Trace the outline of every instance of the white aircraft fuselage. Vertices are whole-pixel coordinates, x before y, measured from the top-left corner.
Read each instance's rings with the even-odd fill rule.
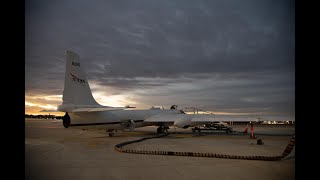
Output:
[[[149,109],[151,110],[127,110],[105,111],[82,112],[69,113],[70,119],[70,127],[93,128],[97,128],[97,126],[106,130],[111,129],[124,129],[122,124],[130,120],[134,122],[134,127],[140,127],[144,126],[153,125],[153,123],[143,122],[146,119],[154,115],[163,114],[179,114],[180,112],[176,109],[171,110]],[[166,125],[171,125],[170,123]]]

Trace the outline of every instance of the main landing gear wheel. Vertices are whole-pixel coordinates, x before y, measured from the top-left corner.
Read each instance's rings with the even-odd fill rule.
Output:
[[[166,131],[167,133],[168,131],[168,127],[167,127],[163,125],[159,126],[157,129],[157,133],[162,134]]]
[[[109,136],[109,137],[113,137],[114,136],[114,132],[117,132],[117,130],[113,129],[110,129],[105,131],[108,132]]]
[[[70,121],[70,117],[67,112],[63,117],[62,119],[63,121],[63,125],[66,129],[67,128],[70,126],[71,119]]]
[[[161,134],[164,133],[164,129],[163,126],[161,126],[157,128],[157,133]]]

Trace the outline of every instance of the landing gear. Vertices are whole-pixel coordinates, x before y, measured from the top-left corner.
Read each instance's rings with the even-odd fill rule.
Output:
[[[232,129],[231,128],[227,128],[226,133],[228,134],[232,133]]]
[[[196,130],[200,133],[201,132],[201,128],[199,127],[194,127],[193,129],[192,127],[192,132],[195,132]]]
[[[160,125],[157,129],[157,133],[159,134],[163,134],[166,130],[167,134],[168,132],[169,127],[164,125]]]
[[[109,132],[109,137],[113,137],[114,135],[114,131],[117,132],[117,130],[111,129],[113,130],[108,130],[105,132]]]
[[[157,133],[161,134],[164,133],[164,129],[163,126],[161,126],[157,128]]]
[[[63,121],[63,125],[66,129],[67,128],[70,126],[71,119],[70,121],[70,117],[67,112],[63,117],[62,119]]]

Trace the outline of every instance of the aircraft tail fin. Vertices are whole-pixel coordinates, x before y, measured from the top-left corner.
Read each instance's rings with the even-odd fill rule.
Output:
[[[97,103],[92,95],[92,93],[85,73],[84,70],[83,64],[81,64],[79,55],[71,51],[66,51],[66,65],[65,78],[63,96],[63,104],[85,105],[101,106],[101,105]]]

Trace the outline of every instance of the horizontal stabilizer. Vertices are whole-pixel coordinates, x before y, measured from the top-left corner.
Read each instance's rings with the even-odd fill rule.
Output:
[[[122,110],[126,108],[122,108],[106,107],[102,107],[100,108],[78,108],[72,111],[73,112],[92,112],[105,111],[109,111]]]

